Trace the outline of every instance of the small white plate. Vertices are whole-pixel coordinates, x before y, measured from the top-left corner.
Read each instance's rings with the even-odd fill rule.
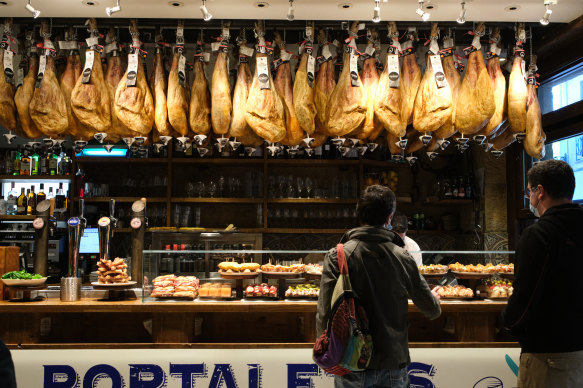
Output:
[[[48,277],[42,277],[44,278],[34,279],[1,279],[3,283],[7,286],[14,287],[34,287],[43,285],[46,281]]]

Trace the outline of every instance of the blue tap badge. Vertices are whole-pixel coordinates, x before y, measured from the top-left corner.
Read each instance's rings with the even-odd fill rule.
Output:
[[[80,219],[77,217],[73,217],[69,219],[68,220],[67,222],[69,226],[74,227],[79,225],[80,223]]]

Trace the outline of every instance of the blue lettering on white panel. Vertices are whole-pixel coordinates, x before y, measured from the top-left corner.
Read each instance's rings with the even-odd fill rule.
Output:
[[[98,386],[100,380],[107,379],[111,379],[111,388],[123,388],[125,385],[122,377],[115,367],[105,364],[100,364],[92,367],[87,371],[84,377],[83,382],[83,388],[94,388]]]
[[[130,388],[160,388],[166,386],[166,375],[160,366],[153,364],[130,364],[130,373],[129,378],[130,384]]]
[[[215,368],[212,375],[211,380],[209,384],[209,388],[222,388],[221,384],[224,382],[225,384],[225,388],[238,388],[238,386],[230,364],[215,364]]]
[[[75,370],[71,366],[67,365],[44,365],[44,381],[43,388],[74,388],[78,386],[79,381],[79,377]]]
[[[436,388],[432,381],[425,376],[432,377],[435,375],[436,371],[432,364],[428,364],[416,362],[412,362],[408,367],[408,372],[410,383],[410,388]]]
[[[207,377],[207,370],[204,363],[200,364],[174,364],[170,363],[170,376],[174,378],[181,378],[181,388],[196,388],[195,379],[198,377]]]
[[[248,374],[249,380],[249,388],[261,388],[262,370],[261,365],[259,364],[247,364],[249,368]]]
[[[313,376],[319,376],[320,373],[318,365],[314,363],[308,364],[287,364],[288,368],[288,388],[313,388],[314,384],[311,378]]]

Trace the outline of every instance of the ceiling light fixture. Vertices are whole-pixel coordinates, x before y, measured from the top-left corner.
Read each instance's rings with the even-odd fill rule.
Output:
[[[539,21],[541,25],[546,26],[550,23],[549,18],[552,13],[552,10],[550,9],[550,5],[553,3],[549,0],[545,0],[544,3],[544,4],[546,8],[545,14],[543,16]]]
[[[422,19],[424,22],[429,20],[430,16],[430,14],[429,13],[424,11],[423,8],[424,8],[423,3],[424,5],[424,0],[419,0],[419,6],[417,10],[416,11],[417,15],[419,15]]]
[[[461,5],[461,10],[458,18],[456,19],[457,23],[462,24],[464,24],[466,21],[466,17],[465,19],[466,14],[466,10],[465,6],[466,2],[462,0]]]
[[[28,2],[25,7],[32,15],[32,16],[35,20],[40,15],[41,11],[38,10],[33,7],[31,3],[31,0],[28,0]]]
[[[113,15],[111,14],[121,11],[120,0],[117,0],[116,6],[114,7],[107,7],[106,10],[106,14],[110,17]]]
[[[292,21],[295,20],[294,12],[293,3],[294,0],[289,0],[289,6],[287,14],[287,19],[288,21]]]
[[[373,16],[372,21],[376,23],[378,23],[381,21],[380,12],[380,0],[375,0],[375,6],[373,10]]]
[[[213,16],[212,15],[208,10],[206,6],[206,0],[202,0],[202,4],[200,7],[201,12],[203,16],[204,21],[209,21],[211,20]]]

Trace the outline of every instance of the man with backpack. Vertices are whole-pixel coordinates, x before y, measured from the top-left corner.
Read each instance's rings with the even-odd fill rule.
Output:
[[[367,361],[368,365],[361,371],[335,373],[335,388],[372,387],[381,387],[404,388],[409,386],[407,367],[410,363],[408,344],[408,297],[428,319],[436,319],[441,313],[437,288],[431,290],[419,272],[415,261],[404,248],[404,242],[398,234],[387,229],[395,210],[396,201],[394,193],[388,188],[380,185],[366,187],[357,205],[357,214],[361,226],[347,232],[342,239],[342,247],[331,249],[326,256],[321,282],[317,313],[317,331],[318,337],[327,330],[336,331],[335,322],[328,326],[332,310],[331,302],[340,274],[338,249],[342,249],[341,258],[346,258],[347,272],[352,290],[366,315],[364,319],[365,329],[372,339],[372,353]],[[324,338],[325,347],[333,342],[333,338]],[[315,354],[322,351],[321,344],[316,343]],[[355,316],[360,317],[357,310]]]

